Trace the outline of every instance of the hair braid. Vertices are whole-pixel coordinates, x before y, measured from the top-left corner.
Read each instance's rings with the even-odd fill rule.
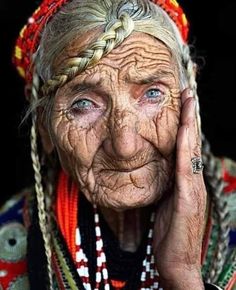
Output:
[[[228,205],[226,201],[222,199],[224,182],[223,183],[221,167],[218,160],[214,157],[210,150],[210,147],[208,142],[203,135],[202,138],[203,144],[202,148],[203,156],[203,161],[205,165],[204,173],[206,177],[207,185],[209,186],[210,194],[212,200],[214,217],[217,221],[217,224],[219,227],[217,239],[217,243],[215,253],[211,261],[211,265],[207,271],[206,278],[208,282],[216,283],[220,273],[221,273],[224,264],[228,246],[229,238],[229,220]]]
[[[35,187],[37,202],[38,214],[40,230],[41,230],[44,243],[45,250],[47,262],[47,267],[49,282],[49,290],[53,290],[52,272],[51,263],[51,256],[50,233],[50,229],[49,231],[46,225],[50,223],[46,211],[45,199],[42,182],[41,169],[41,165],[39,160],[37,144],[37,132],[36,127],[37,115],[36,110],[32,112],[31,142],[31,153],[32,163],[34,171]],[[33,77],[32,90],[32,102],[37,102],[38,96],[39,79],[36,73]]]
[[[64,69],[58,74],[47,81],[42,90],[45,95],[50,93],[54,91],[59,87],[64,85],[68,81],[87,68],[87,67],[95,65],[102,57],[108,54],[111,50],[119,45],[126,38],[130,35],[134,28],[134,23],[131,17],[124,11],[120,16],[118,20],[113,23],[108,23],[106,27],[105,31],[98,39],[95,43],[94,43],[87,49],[78,57],[71,58],[66,64]]]

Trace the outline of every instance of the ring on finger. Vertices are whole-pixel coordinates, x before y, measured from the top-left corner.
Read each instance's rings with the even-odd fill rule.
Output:
[[[204,167],[204,165],[202,161],[201,157],[195,157],[191,159],[193,173],[196,174],[198,174],[202,172]]]

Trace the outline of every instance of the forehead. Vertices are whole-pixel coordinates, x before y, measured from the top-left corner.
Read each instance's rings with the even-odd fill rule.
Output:
[[[134,32],[117,47],[112,50],[108,55],[102,57],[97,64],[90,68],[86,69],[86,71],[80,74],[80,77],[96,74],[100,72],[101,74],[101,66],[103,72],[106,71],[108,72],[112,70],[119,71],[119,77],[128,80],[131,78],[148,77],[152,72],[163,71],[173,75],[177,79],[177,66],[176,62],[172,56],[170,50],[160,41],[149,35],[142,33]],[[57,60],[57,64],[63,65],[70,57],[76,57],[87,48],[89,43],[92,43],[96,40],[98,33],[93,32],[81,38],[76,39],[68,45],[61,55]]]

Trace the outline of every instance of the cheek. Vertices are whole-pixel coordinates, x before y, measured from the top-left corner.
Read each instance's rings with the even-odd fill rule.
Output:
[[[78,166],[89,168],[93,161],[95,155],[102,141],[102,135],[103,128],[101,120],[94,122],[91,126],[91,123],[82,122],[77,119],[71,119],[64,115],[58,118],[54,118],[54,122],[52,125],[53,137],[53,141],[57,149],[60,159],[63,164],[70,163],[70,166],[75,166],[78,170]]]
[[[166,156],[173,152],[175,146],[177,133],[179,125],[179,110],[176,106],[176,109],[167,106],[160,109],[160,111],[155,113],[155,115],[150,118],[145,118],[141,124],[140,129],[140,133],[143,137],[143,138],[147,140],[154,145],[155,148],[165,156]]]
[[[177,111],[172,108],[165,107],[160,114],[159,113],[155,120],[156,130],[156,135],[158,142],[158,147],[161,153],[165,155],[169,155],[173,150],[175,148],[177,133],[179,125],[179,111]]]

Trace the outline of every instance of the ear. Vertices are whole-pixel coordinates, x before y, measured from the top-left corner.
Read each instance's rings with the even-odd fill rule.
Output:
[[[42,116],[42,112],[43,111],[39,110],[38,115],[38,130],[41,138],[41,142],[44,150],[46,154],[50,155],[52,152],[54,148],[54,145],[51,139],[51,137],[48,129],[46,125],[43,117]]]

